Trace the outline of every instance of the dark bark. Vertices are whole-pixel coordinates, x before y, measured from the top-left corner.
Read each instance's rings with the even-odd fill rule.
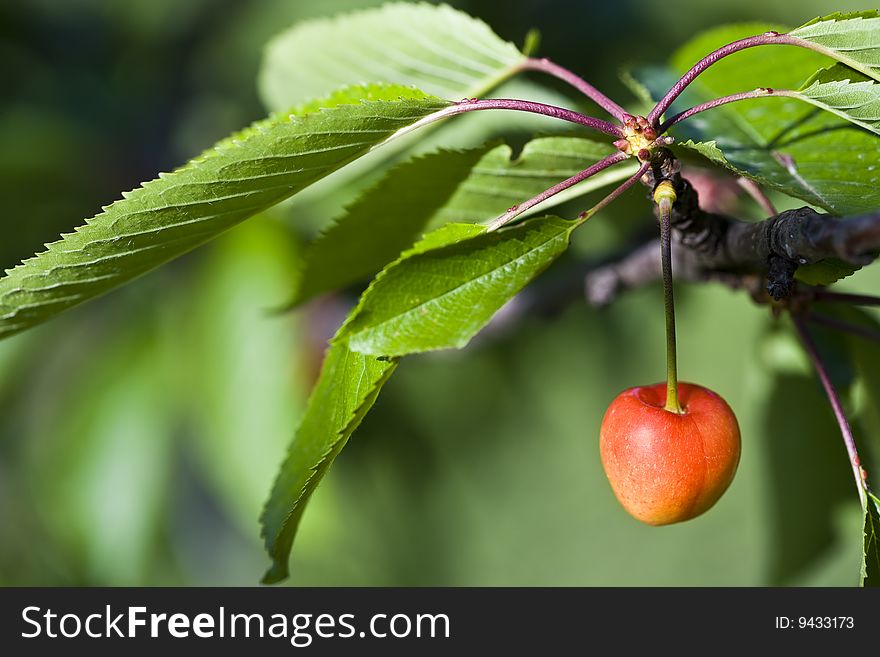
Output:
[[[673,182],[678,196],[671,219],[675,237],[675,274],[678,279],[700,280],[721,277],[730,282],[732,275],[755,275],[765,280],[767,292],[776,300],[789,296],[794,288],[794,275],[798,267],[834,257],[857,267],[872,262],[880,250],[880,211],[855,217],[837,218],[817,212],[807,207],[786,211],[760,222],[748,222],[724,215],[706,212],[700,208],[697,192],[678,172],[664,172]],[[587,278],[587,298],[598,305],[608,304],[619,291],[641,285],[659,278],[659,242],[655,241],[637,248],[622,260],[595,270]],[[644,182],[653,187],[653,179],[649,175]]]

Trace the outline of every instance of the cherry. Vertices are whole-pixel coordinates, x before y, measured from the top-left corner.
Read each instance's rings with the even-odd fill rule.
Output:
[[[600,430],[600,451],[604,469],[615,495],[628,512],[637,519],[650,525],[663,525],[688,520],[701,514],[714,505],[731,483],[740,458],[740,432],[734,412],[719,395],[704,387],[687,383],[677,383],[681,414],[666,409],[667,383],[653,385],[627,389],[615,398],[606,411]]]

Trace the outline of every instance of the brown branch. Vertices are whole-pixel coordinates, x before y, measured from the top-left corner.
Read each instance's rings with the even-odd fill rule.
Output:
[[[700,208],[697,192],[676,170],[667,168],[657,172],[656,176],[670,177],[678,194],[671,219],[676,241],[674,270],[676,278],[683,280],[721,279],[731,285],[749,287],[754,296],[761,292],[754,287],[755,280],[766,280],[766,291],[776,300],[790,296],[794,285],[794,275],[798,267],[833,257],[857,266],[872,263],[880,250],[880,211],[855,217],[835,218],[806,207],[785,211],[760,222],[748,222],[725,215],[707,212]],[[595,305],[607,305],[619,292],[660,279],[658,242],[654,241],[637,248],[617,262],[596,269],[586,277],[587,299]],[[643,182],[652,188],[654,179],[650,173]]]

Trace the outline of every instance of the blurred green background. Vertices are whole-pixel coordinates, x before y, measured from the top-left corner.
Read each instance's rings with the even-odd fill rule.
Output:
[[[292,585],[852,585],[857,582],[861,517],[846,458],[832,415],[788,330],[740,295],[718,286],[682,286],[679,293],[680,372],[724,395],[739,415],[744,439],[743,459],[734,485],[711,513],[681,526],[642,527],[616,504],[598,459],[598,428],[605,406],[624,387],[661,380],[664,374],[662,302],[657,285],[631,293],[601,312],[576,301],[553,317],[528,317],[481,338],[464,351],[407,359],[312,500],[294,550]],[[296,314],[270,315],[290,290],[302,244],[339,209],[346,192],[312,197],[246,222],[211,244],[104,298],[0,345],[0,585],[255,585],[267,564],[259,539],[257,517],[304,403],[326,339],[354,298],[349,294],[323,300]],[[226,134],[264,115],[255,87],[262,46],[274,33],[303,18],[379,4],[354,0],[129,0],[8,0],[0,6],[0,55],[6,72],[0,118],[0,267],[8,268],[158,171],[173,168]],[[694,33],[725,21],[755,20],[798,24],[816,15],[863,6],[833,2],[654,2],[575,3],[559,0],[503,3],[473,0],[450,3],[486,20],[504,37],[520,44],[530,26],[543,32],[541,53],[571,67],[614,96],[632,101],[616,77],[622,65],[664,59]],[[582,231],[574,255],[555,272],[624,247],[649,225],[638,190]],[[880,290],[876,266],[845,281],[852,290]]]

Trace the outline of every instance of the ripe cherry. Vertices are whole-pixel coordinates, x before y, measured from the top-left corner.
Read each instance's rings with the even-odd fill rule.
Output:
[[[667,383],[630,388],[618,395],[607,409],[600,430],[600,449],[603,466],[616,497],[633,517],[651,525],[665,525],[694,518],[712,507],[732,482],[740,457],[740,432],[734,412],[719,395],[704,387],[686,383],[678,383],[678,395],[682,413],[666,410]]]

